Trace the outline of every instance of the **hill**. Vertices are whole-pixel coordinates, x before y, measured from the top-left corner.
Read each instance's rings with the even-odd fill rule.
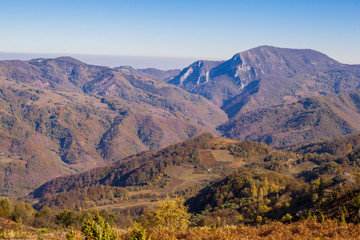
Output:
[[[221,138],[215,138],[210,134],[204,134],[197,137],[168,147],[157,151],[146,151],[136,155],[126,158],[121,161],[105,167],[93,169],[87,172],[68,176],[60,177],[50,181],[35,190],[32,195],[40,200],[39,206],[48,205],[54,207],[60,207],[66,205],[70,205],[72,209],[76,206],[86,205],[87,199],[78,197],[84,189],[92,190],[92,188],[102,186],[102,190],[111,189],[125,192],[130,191],[126,194],[133,197],[137,195],[141,198],[152,198],[166,194],[183,194],[190,193],[202,186],[205,186],[211,181],[234,171],[234,169],[251,162],[258,158],[269,154],[273,149],[261,143],[242,142]],[[145,192],[150,196],[143,195]]]
[[[203,212],[203,215],[219,213],[228,210],[228,218],[232,218],[229,212],[232,210],[234,214],[242,217],[244,221],[252,221],[256,215],[273,219],[280,218],[287,213],[294,214],[299,206],[292,204],[295,199],[298,199],[308,191],[309,186],[305,182],[293,177],[262,169],[242,169],[211,185],[211,187],[205,189],[195,197],[188,200],[187,204],[189,204],[192,212]],[[302,202],[300,207],[303,208],[304,202]]]
[[[335,94],[352,91],[359,88],[360,84],[360,67],[357,65],[346,65],[338,62],[317,51],[306,49],[293,49],[279,48],[267,46],[263,46],[235,54],[232,58],[226,61],[198,61],[183,69],[181,73],[168,81],[168,82],[181,87],[190,92],[200,94],[213,102],[220,107],[228,114],[229,118],[241,113],[284,103],[291,103],[306,97]]]
[[[149,206],[154,201],[169,194],[189,198],[201,190],[195,200],[188,200],[193,212],[200,213],[207,210],[205,216],[218,210],[239,208],[239,201],[247,207],[244,211],[252,212],[261,203],[268,208],[278,205],[279,209],[272,211],[264,211],[273,219],[278,219],[287,213],[295,214],[299,211],[305,211],[309,210],[319,213],[319,208],[324,207],[323,202],[339,201],[351,190],[350,199],[359,190],[356,178],[359,166],[360,135],[353,135],[296,147],[281,151],[273,149],[265,144],[246,141],[238,141],[222,138],[216,138],[209,134],[205,134],[196,138],[156,151],[146,151],[140,154],[132,156],[106,167],[96,168],[84,173],[56,178],[43,185],[32,193],[37,208],[48,206],[55,208],[83,208],[100,205],[104,208],[124,209],[136,206]],[[319,194],[313,205],[306,204],[313,194]],[[335,198],[330,197],[339,191],[344,191]],[[292,202],[300,199],[305,200],[300,202]],[[210,184],[220,179],[219,183]],[[253,196],[256,187],[257,194]],[[262,201],[258,196],[263,196]]]
[[[238,170],[223,179],[212,184],[198,193],[195,197],[188,199],[187,203],[193,213],[197,213],[197,221],[208,224],[216,223],[217,216],[228,223],[235,223],[239,221],[250,223],[262,222],[268,219],[288,222],[305,218],[326,218],[339,219],[343,215],[343,221],[358,222],[358,202],[360,191],[360,182],[357,176],[359,172],[360,135],[351,135],[296,147],[283,151],[274,151],[267,157],[251,163],[247,167]]]
[[[306,98],[291,104],[284,104],[243,113],[231,119],[217,128],[222,132],[223,136],[234,139],[248,139],[254,141],[260,141],[275,147],[283,148],[287,146],[291,146],[320,140],[324,138],[331,138],[348,134],[360,132],[360,123],[358,120],[360,116],[360,92],[354,92],[328,96]]]
[[[118,66],[120,67],[116,67],[113,69],[122,70],[120,69],[126,70],[136,75],[141,75],[141,76],[153,79],[164,81],[166,81],[174,77],[180,73],[182,71],[179,69],[166,70],[166,71],[154,68],[136,69],[130,66]]]
[[[166,81],[174,77],[180,73],[182,71],[179,69],[167,70],[165,71],[154,68],[147,68],[145,69],[137,69],[137,71],[144,75],[146,77],[157,79],[161,80]]]
[[[148,78],[132,73],[125,69],[113,69],[88,65],[71,58],[64,57],[55,59],[39,59],[27,61],[0,61],[0,162],[0,166],[3,170],[0,175],[2,189],[4,194],[15,193],[16,188],[21,194],[25,190],[31,189],[57,176],[86,170],[98,166],[103,166],[135,153],[149,149],[157,149],[209,131],[216,133],[215,126],[227,119],[225,114],[213,104],[204,98],[190,93],[161,81]]]

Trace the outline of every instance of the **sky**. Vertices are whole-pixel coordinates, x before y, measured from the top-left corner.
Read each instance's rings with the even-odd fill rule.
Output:
[[[130,65],[138,68],[155,67],[162,69],[181,68],[199,59],[224,60],[231,58],[235,53],[247,50],[262,45],[267,45],[290,48],[309,48],[322,52],[343,63],[360,64],[360,0],[304,0],[298,1],[286,0],[223,0],[219,1],[187,0],[53,0],[0,0],[0,59],[23,59],[39,57],[73,56],[88,63],[109,66]]]

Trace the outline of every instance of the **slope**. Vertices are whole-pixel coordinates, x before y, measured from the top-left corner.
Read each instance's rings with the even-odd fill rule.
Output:
[[[356,133],[360,132],[360,123],[358,120],[360,116],[360,92],[353,92],[330,96],[307,98],[291,104],[285,104],[247,112],[239,115],[219,126],[219,129],[225,137],[236,139],[247,139],[255,141],[261,141],[275,147],[283,147],[305,143],[319,140],[323,138],[331,138],[352,133]]]

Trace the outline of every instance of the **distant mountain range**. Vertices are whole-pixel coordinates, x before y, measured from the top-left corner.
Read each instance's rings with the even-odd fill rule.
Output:
[[[236,54],[228,61],[198,61],[182,70],[135,69],[127,66],[112,68],[88,65],[70,57],[51,59],[35,59],[28,61],[0,61],[0,186],[3,191],[18,189],[20,192],[31,189],[57,176],[85,171],[98,166],[104,166],[145,150],[156,150],[206,132],[241,140],[246,139],[264,142],[274,147],[281,148],[309,142],[359,132],[360,102],[359,98],[360,78],[360,65],[350,65],[342,64],[314,50],[287,49],[264,46]]]
[[[168,81],[170,83],[180,87],[190,92],[202,95],[213,102],[227,113],[230,120],[218,127],[223,136],[235,139],[248,139],[256,141],[261,141],[276,147],[283,147],[317,140],[327,137],[333,137],[360,131],[359,118],[359,100],[360,78],[360,65],[352,65],[342,64],[317,51],[306,49],[290,49],[262,46],[246,51],[235,54],[229,61],[198,61],[183,69],[181,73]]]

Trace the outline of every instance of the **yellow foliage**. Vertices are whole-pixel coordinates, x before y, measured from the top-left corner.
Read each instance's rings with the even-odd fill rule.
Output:
[[[239,215],[235,217],[236,221],[240,223],[244,221],[244,216],[240,214],[241,215]]]
[[[140,218],[139,223],[145,228],[152,228],[174,230],[183,230],[187,228],[190,221],[189,221],[191,214],[187,212],[187,207],[184,206],[184,200],[177,198],[172,199],[168,197],[163,201],[159,202],[157,209],[149,211],[145,211],[143,215]]]
[[[271,210],[270,207],[269,207],[265,205],[260,205],[258,208],[258,214],[263,214],[270,211]]]
[[[252,182],[250,188],[251,195],[256,198],[258,195],[257,187],[256,186],[254,182]]]

